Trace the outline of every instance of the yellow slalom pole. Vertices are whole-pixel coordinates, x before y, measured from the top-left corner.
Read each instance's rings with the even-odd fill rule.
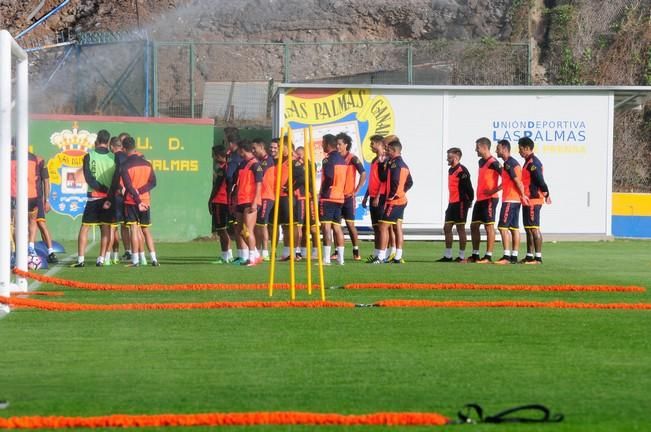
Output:
[[[296,296],[295,287],[295,266],[294,221],[294,200],[293,171],[294,160],[293,159],[293,152],[294,150],[292,128],[288,128],[288,144],[287,142],[288,155],[287,159],[288,165],[288,183],[287,188],[289,208],[289,228],[290,260],[289,264],[290,266],[290,299],[294,301]]]
[[[309,147],[311,143],[311,136],[308,136],[309,129],[304,127],[304,150],[305,158],[304,162],[305,188],[305,223],[306,247],[307,285],[308,295],[312,295],[312,266],[311,262],[312,258],[311,253],[311,228],[310,199],[311,195],[310,188],[310,177],[309,160],[311,159],[310,154]]]
[[[321,230],[320,228],[318,194],[316,192],[316,173],[314,151],[314,147],[312,126],[309,127],[310,142],[309,146],[311,179],[315,189],[315,193],[313,195],[313,199],[315,210],[315,222],[317,233],[317,239],[321,239]],[[321,241],[317,241],[317,251],[318,259],[319,277],[321,300],[326,301],[325,291],[325,287],[323,267],[323,254]]]
[[[273,295],[273,290],[275,273],[276,255],[278,236],[278,219],[280,195],[281,177],[283,158],[285,129],[281,127],[279,145],[279,155],[276,170],[275,199],[274,206],[274,212],[272,228],[272,242],[271,249],[270,272],[270,277],[268,291],[271,298]]]

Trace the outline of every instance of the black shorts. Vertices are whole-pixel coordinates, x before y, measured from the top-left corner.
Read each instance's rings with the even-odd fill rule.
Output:
[[[126,223],[132,225],[136,224],[145,227],[147,227],[151,225],[150,209],[149,208],[145,211],[140,211],[137,204],[125,204],[125,217]]]
[[[404,211],[406,207],[406,204],[395,204],[387,203],[384,207],[383,213],[381,217],[381,222],[393,224],[397,222],[402,220],[404,216]]]
[[[538,228],[540,227],[540,212],[542,205],[539,204],[531,206],[522,206],[523,214],[523,224],[525,229]]]
[[[519,230],[519,216],[521,204],[514,202],[503,202],[501,208],[500,215],[498,223],[498,228],[505,229]]]
[[[28,198],[28,213],[31,213],[35,211],[33,210],[37,210],[38,205],[38,201],[43,201],[39,198]],[[12,197],[10,203],[11,207],[11,211],[16,209],[16,203],[15,198]]]
[[[295,199],[294,210],[294,223],[298,224],[299,225],[303,225],[305,222],[305,199]]]
[[[103,208],[106,198],[102,198],[100,199],[90,200],[86,202],[82,219],[82,224],[85,225],[110,224],[114,223],[115,217],[114,211],[112,208],[106,209]]]
[[[252,203],[245,203],[241,204],[237,204],[235,209],[236,213],[242,214],[246,212],[252,207]]]
[[[289,225],[289,196],[280,196],[279,198],[278,217],[278,221],[279,225]],[[296,217],[297,213],[297,200],[293,197],[294,215],[294,223],[297,223]]]
[[[327,201],[323,200],[319,202],[319,217],[321,223],[331,223],[340,224],[341,218],[341,212],[342,204],[337,202]]]
[[[269,199],[263,199],[262,204],[258,207],[257,214],[256,224],[263,226],[268,225],[270,221],[270,216],[272,211],[274,207],[274,201]]]
[[[342,209],[341,214],[343,219],[347,221],[355,221],[355,196],[351,196],[349,197],[345,197],[342,205]]]
[[[473,224],[477,223],[486,224],[495,224],[495,211],[497,207],[498,198],[491,198],[475,202],[473,209],[471,223]]]
[[[117,224],[126,222],[125,221],[124,197],[120,194],[121,195],[116,195],[113,199],[112,203],[112,207],[115,215],[115,223]]]
[[[370,214],[372,225],[377,225],[381,219],[383,212],[386,200],[386,195],[381,195],[378,202],[378,206],[370,205]]]
[[[229,206],[226,204],[211,203],[212,223],[212,233],[216,232],[220,230],[226,230],[229,224]]]
[[[467,221],[468,210],[469,210],[471,203],[469,202],[463,202],[459,201],[454,203],[449,203],[445,213],[445,224],[465,224]]]

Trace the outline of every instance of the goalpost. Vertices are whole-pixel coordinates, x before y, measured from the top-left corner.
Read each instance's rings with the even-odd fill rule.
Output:
[[[11,256],[11,210],[10,206],[11,190],[11,145],[12,137],[16,138],[16,194],[15,249],[16,268],[23,270],[27,269],[28,226],[27,177],[28,133],[28,58],[26,53],[6,30],[0,30],[0,295],[8,297],[11,291],[27,292],[27,281],[20,277],[16,278],[16,285],[12,285],[10,264]],[[4,306],[4,313],[8,312],[8,308]]]

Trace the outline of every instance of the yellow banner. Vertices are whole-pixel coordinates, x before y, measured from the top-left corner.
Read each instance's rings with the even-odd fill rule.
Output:
[[[331,94],[315,97],[307,97],[288,93],[285,98],[284,126],[288,128],[291,121],[311,126],[336,123],[345,119],[349,120],[352,114],[359,123],[367,123],[366,133],[363,135],[361,144],[365,161],[371,161],[374,157],[369,145],[371,136],[376,135],[388,136],[395,133],[395,115],[389,100],[383,96],[373,96],[369,89],[343,89]]]

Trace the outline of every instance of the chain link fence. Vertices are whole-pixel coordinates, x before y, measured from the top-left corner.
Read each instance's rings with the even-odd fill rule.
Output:
[[[147,80],[149,73],[149,64],[148,59],[151,53],[147,43],[142,41],[117,41],[108,43],[76,43],[30,53],[31,70],[30,83],[30,111],[37,113],[59,113],[140,116],[147,115],[150,109]]]
[[[77,34],[74,43],[48,49],[35,49],[31,55],[33,66],[31,112],[200,118],[205,117],[213,118],[219,123],[237,122],[241,124],[270,125],[271,99],[277,83],[395,84],[466,85],[523,85],[529,83],[529,47],[525,44],[505,44],[493,40],[471,41],[376,42],[287,42],[283,43],[169,42],[148,41],[142,34],[105,33]]]
[[[225,43],[165,42],[155,43],[154,115],[184,117],[212,117],[218,122],[232,122],[268,125],[271,99],[276,83],[392,84],[469,85],[525,85],[529,83],[529,45],[497,43],[494,39],[475,42],[447,41],[417,42],[299,43]],[[266,109],[252,109],[253,104],[266,104]]]

